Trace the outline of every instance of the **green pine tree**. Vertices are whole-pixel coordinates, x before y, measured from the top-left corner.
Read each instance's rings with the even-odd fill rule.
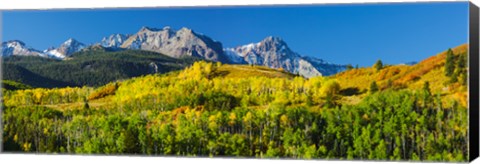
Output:
[[[378,86],[376,82],[374,81],[373,81],[370,86],[370,92],[373,93],[377,92],[378,90]]]
[[[446,57],[445,70],[445,75],[449,77],[451,77],[453,74],[455,69],[454,54],[452,50],[450,49],[448,49]]]
[[[349,70],[353,69],[353,66],[350,64],[349,63],[346,67],[347,70]]]
[[[384,65],[383,67],[383,62],[381,60],[377,60],[377,61],[374,65],[373,67],[378,71],[382,69],[383,69]]]
[[[431,95],[430,86],[429,82],[427,81],[426,80],[423,86],[423,89],[427,95]]]

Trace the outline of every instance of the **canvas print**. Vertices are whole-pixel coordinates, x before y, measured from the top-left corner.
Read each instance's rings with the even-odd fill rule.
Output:
[[[443,161],[464,162],[469,160],[468,113],[468,2],[436,2],[432,3],[326,4],[306,5],[191,7],[26,10],[2,11],[2,151],[9,153],[75,154],[233,158],[369,160],[394,161]]]

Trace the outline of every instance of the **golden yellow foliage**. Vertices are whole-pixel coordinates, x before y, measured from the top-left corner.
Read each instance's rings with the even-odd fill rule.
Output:
[[[325,82],[320,89],[320,92],[323,97],[332,96],[338,94],[341,88],[339,83],[335,80],[329,80]]]
[[[280,118],[281,124],[284,126],[288,125],[289,121],[289,119],[287,115],[283,114]]]
[[[229,118],[229,124],[230,126],[234,125],[237,118],[235,113],[230,113]]]
[[[463,105],[467,98],[466,95],[456,93],[465,93],[465,90],[458,88],[459,83],[447,84],[449,78],[444,75],[444,67],[446,55],[446,50],[434,56],[432,56],[412,66],[406,65],[400,65],[388,66],[376,72],[373,68],[362,68],[349,70],[336,74],[332,78],[337,80],[342,88],[355,88],[361,91],[366,91],[372,82],[376,81],[380,89],[386,89],[390,87],[397,89],[405,88],[413,90],[422,89],[424,82],[429,81],[432,93],[440,93],[445,96],[456,94],[456,99],[461,101]],[[464,44],[452,49],[455,55],[458,55],[467,52],[468,45]],[[391,82],[389,87],[389,79]]]

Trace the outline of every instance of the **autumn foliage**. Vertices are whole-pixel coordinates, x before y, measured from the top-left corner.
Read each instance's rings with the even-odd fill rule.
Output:
[[[118,83],[110,83],[98,89],[92,93],[88,96],[88,100],[92,100],[102,98],[106,96],[113,95],[115,94],[115,92],[119,86]]]
[[[96,88],[84,87],[78,88],[4,90],[5,109],[2,116],[4,135],[4,151],[17,151],[45,153],[99,154],[129,154],[174,156],[225,156],[271,158],[294,158],[309,159],[316,158],[388,160],[441,161],[463,162],[468,160],[468,111],[466,105],[466,85],[459,82],[447,83],[449,77],[444,77],[441,54],[414,65],[384,66],[380,69],[370,68],[351,69],[331,77],[314,77],[308,79],[265,67],[231,65],[201,61],[193,64],[183,70],[164,74],[155,74],[138,77]],[[61,105],[87,103],[88,107]],[[459,47],[452,50],[455,54],[464,52]]]

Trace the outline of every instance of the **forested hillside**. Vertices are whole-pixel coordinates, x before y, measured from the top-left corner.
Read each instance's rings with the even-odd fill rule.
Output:
[[[97,87],[46,89],[25,89],[4,91],[5,110],[3,115],[4,135],[4,151],[44,152],[49,153],[170,155],[183,156],[225,156],[271,158],[371,159],[382,160],[468,161],[468,140],[467,127],[468,113],[466,105],[466,83],[462,81],[467,69],[462,63],[466,51],[461,51],[457,48],[428,59],[413,66],[384,66],[380,61],[370,68],[352,68],[343,73],[329,77],[316,77],[308,79],[278,70],[258,66],[230,65],[200,61],[182,70],[161,74],[146,75]],[[404,81],[411,74],[419,76]],[[439,78],[442,82],[434,81],[433,77]]]
[[[29,86],[18,82],[6,80],[2,80],[2,88],[4,88],[6,90],[11,90],[28,89],[32,87]]]
[[[191,64],[198,59],[190,57],[179,59],[172,58],[158,53],[136,50],[112,51],[107,49],[101,48],[96,49],[92,48],[73,54],[71,58],[62,61],[58,60],[39,57],[25,56],[13,56],[4,59],[4,79],[16,81],[35,87],[50,88],[70,86],[70,87],[93,86],[101,86],[113,81],[122,80],[138,76],[155,73],[165,73],[171,71],[183,69]]]

